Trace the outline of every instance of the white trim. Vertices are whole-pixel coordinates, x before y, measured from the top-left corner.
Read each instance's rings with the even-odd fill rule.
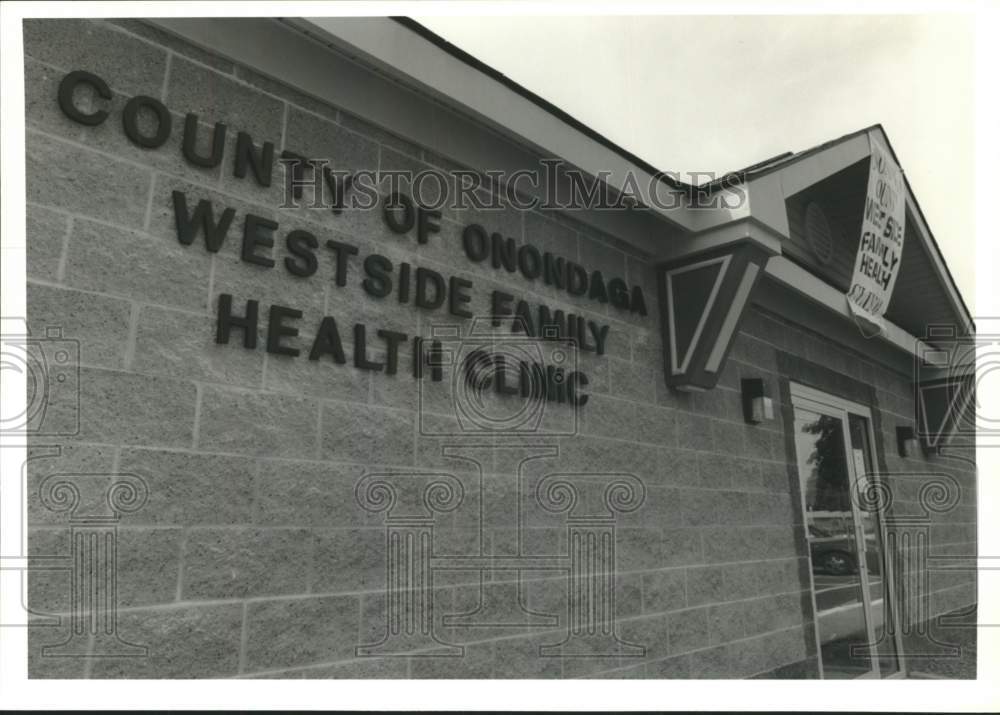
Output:
[[[769,259],[766,270],[767,275],[790,287],[811,300],[848,320],[853,320],[844,293],[811,274],[783,256],[774,256]],[[884,318],[884,331],[878,338],[912,355],[923,356],[926,352],[933,353],[935,349]]]
[[[502,133],[554,156],[562,158],[593,176],[610,171],[606,184],[618,190],[626,188],[625,177],[630,173],[637,178],[640,199],[652,211],[690,230],[699,214],[688,209],[686,199],[680,198],[676,208],[664,208],[653,201],[647,189],[654,180],[652,174],[562,120],[510,88],[460,60],[406,27],[388,18],[311,17],[292,20],[286,22],[361,58],[402,82],[463,110]],[[662,203],[664,195],[673,194],[681,198],[683,193],[660,182],[657,201]]]
[[[799,408],[838,417],[841,421],[845,462],[852,491],[859,478],[849,451],[858,448],[851,439],[849,414],[854,414],[866,420],[869,451],[874,477],[878,478],[878,458],[871,407],[791,381],[789,387],[793,411]],[[883,627],[887,629],[886,619],[892,614],[897,671],[883,678],[904,678],[907,668],[899,617],[899,604],[894,602],[887,604],[881,599],[873,600],[867,566],[858,569],[864,613],[872,666],[872,670],[860,678],[882,678],[880,657],[874,626],[869,616],[874,614],[874,603],[882,603]],[[812,595],[814,629],[821,680],[823,676],[822,650],[820,646],[819,613],[816,603],[816,589],[812,571],[812,564],[804,486],[796,464],[810,570],[810,583]],[[884,584],[884,592],[896,597],[895,576],[885,552],[887,541],[885,525],[881,517],[876,517],[874,521],[877,530],[881,575],[879,582]],[[858,553],[859,561],[867,565],[868,540],[858,506],[851,498],[851,515],[856,541],[861,548]],[[793,413],[792,426],[794,431],[795,418]],[[796,463],[798,457],[796,444]]]
[[[715,373],[718,369],[726,348],[735,329],[737,320],[745,305],[760,269],[760,264],[751,262],[747,266],[725,319],[719,330],[716,340],[705,366],[707,372]]]
[[[712,307],[713,306],[732,257],[728,254],[721,257],[704,260],[666,272],[666,289],[668,304],[668,315],[669,337],[672,361],[671,370],[674,375],[683,374],[688,368]],[[676,335],[674,321],[674,296],[672,282],[672,277],[718,263],[722,264],[699,320],[682,364],[678,367]]]

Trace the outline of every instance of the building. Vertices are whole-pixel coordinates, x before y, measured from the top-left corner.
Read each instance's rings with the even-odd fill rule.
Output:
[[[901,256],[880,252],[895,283],[880,335],[861,332],[847,304],[865,213],[873,146],[897,164],[882,128],[874,126],[694,187],[656,169],[407,20],[31,20],[25,22],[28,324],[52,368],[33,418],[29,466],[31,677],[548,677],[894,677],[974,657],[975,581],[976,483],[968,385],[959,379],[975,329],[914,197],[904,184],[905,240]],[[954,614],[945,635],[933,618]]]

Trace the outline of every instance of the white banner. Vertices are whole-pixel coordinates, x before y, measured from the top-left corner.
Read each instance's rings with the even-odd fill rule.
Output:
[[[889,152],[870,134],[871,160],[861,233],[851,285],[847,295],[848,306],[864,332],[877,334],[883,331],[883,316],[887,309],[899,270],[902,255],[905,225],[905,191],[902,173]]]

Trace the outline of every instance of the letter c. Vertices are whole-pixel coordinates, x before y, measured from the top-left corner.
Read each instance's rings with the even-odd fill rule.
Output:
[[[112,94],[108,86],[100,77],[86,71],[78,70],[67,74],[60,83],[58,90],[58,104],[65,115],[78,123],[90,126],[100,125],[108,117],[108,112],[102,109],[88,114],[79,110],[73,103],[73,97],[76,87],[81,84],[89,84],[102,99],[112,100]]]

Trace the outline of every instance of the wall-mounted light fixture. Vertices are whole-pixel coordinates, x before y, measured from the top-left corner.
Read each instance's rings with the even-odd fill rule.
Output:
[[[920,443],[916,436],[912,426],[896,426],[896,433],[898,452],[901,457],[914,457],[920,452]]]
[[[770,397],[766,395],[764,379],[759,378],[743,378],[741,382],[741,389],[744,418],[747,423],[756,424],[774,419],[774,410],[773,403]]]

